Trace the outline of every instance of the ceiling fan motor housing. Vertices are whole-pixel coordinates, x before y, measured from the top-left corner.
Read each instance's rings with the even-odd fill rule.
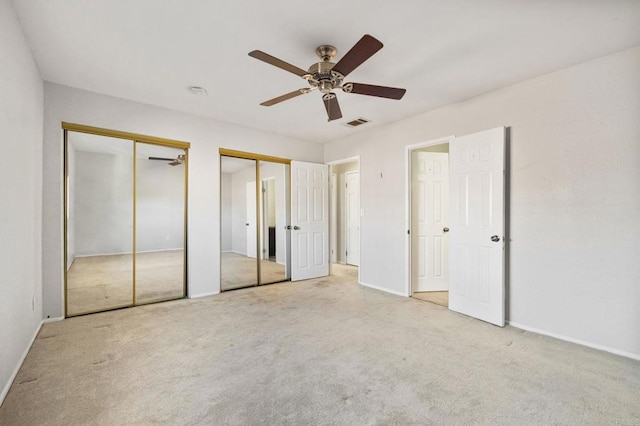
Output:
[[[332,71],[335,64],[328,61],[324,61],[313,64],[308,70],[309,74],[308,82],[311,86],[316,87],[323,93],[328,93],[341,85],[344,77],[339,73]]]

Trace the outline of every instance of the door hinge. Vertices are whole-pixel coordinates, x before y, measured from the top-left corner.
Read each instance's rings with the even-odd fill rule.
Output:
[[[348,256],[348,251],[346,251],[345,254],[345,256]]]
[[[407,234],[410,235],[410,230],[407,230]]]
[[[262,192],[265,193],[266,193],[266,188],[262,188]]]

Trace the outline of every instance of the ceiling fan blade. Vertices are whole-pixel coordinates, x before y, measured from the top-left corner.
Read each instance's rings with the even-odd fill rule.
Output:
[[[323,96],[323,100],[328,116],[328,121],[330,121],[342,118],[342,114],[340,108],[337,97],[334,93],[330,93]]]
[[[371,36],[366,34],[349,50],[333,68],[332,70],[338,72],[344,76],[346,76],[372,56],[383,47],[383,44],[378,40]]]
[[[343,85],[343,90],[348,93],[352,93],[398,100],[402,98],[406,92],[406,89],[381,86],[358,83],[347,83]]]
[[[272,56],[259,50],[255,50],[251,52],[250,51],[249,56],[257,59],[290,72],[301,77],[302,77],[308,74],[308,72],[286,62]]]
[[[291,92],[261,103],[260,105],[265,106],[271,106],[292,98],[296,97],[300,95],[308,93],[308,90],[305,91],[304,89],[298,89],[298,90]]]
[[[149,160],[169,161],[173,161],[176,159],[174,158],[155,157],[148,157]]]

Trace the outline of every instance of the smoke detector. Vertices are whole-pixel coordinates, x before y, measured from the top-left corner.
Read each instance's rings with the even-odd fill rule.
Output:
[[[192,94],[200,96],[204,96],[208,95],[208,93],[206,89],[202,87],[198,86],[191,86],[190,85],[189,90]]]

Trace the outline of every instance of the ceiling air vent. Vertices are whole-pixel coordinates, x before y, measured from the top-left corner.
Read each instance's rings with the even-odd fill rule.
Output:
[[[365,124],[369,122],[370,121],[364,118],[358,118],[356,119],[346,123],[347,126],[352,127],[356,127]]]

